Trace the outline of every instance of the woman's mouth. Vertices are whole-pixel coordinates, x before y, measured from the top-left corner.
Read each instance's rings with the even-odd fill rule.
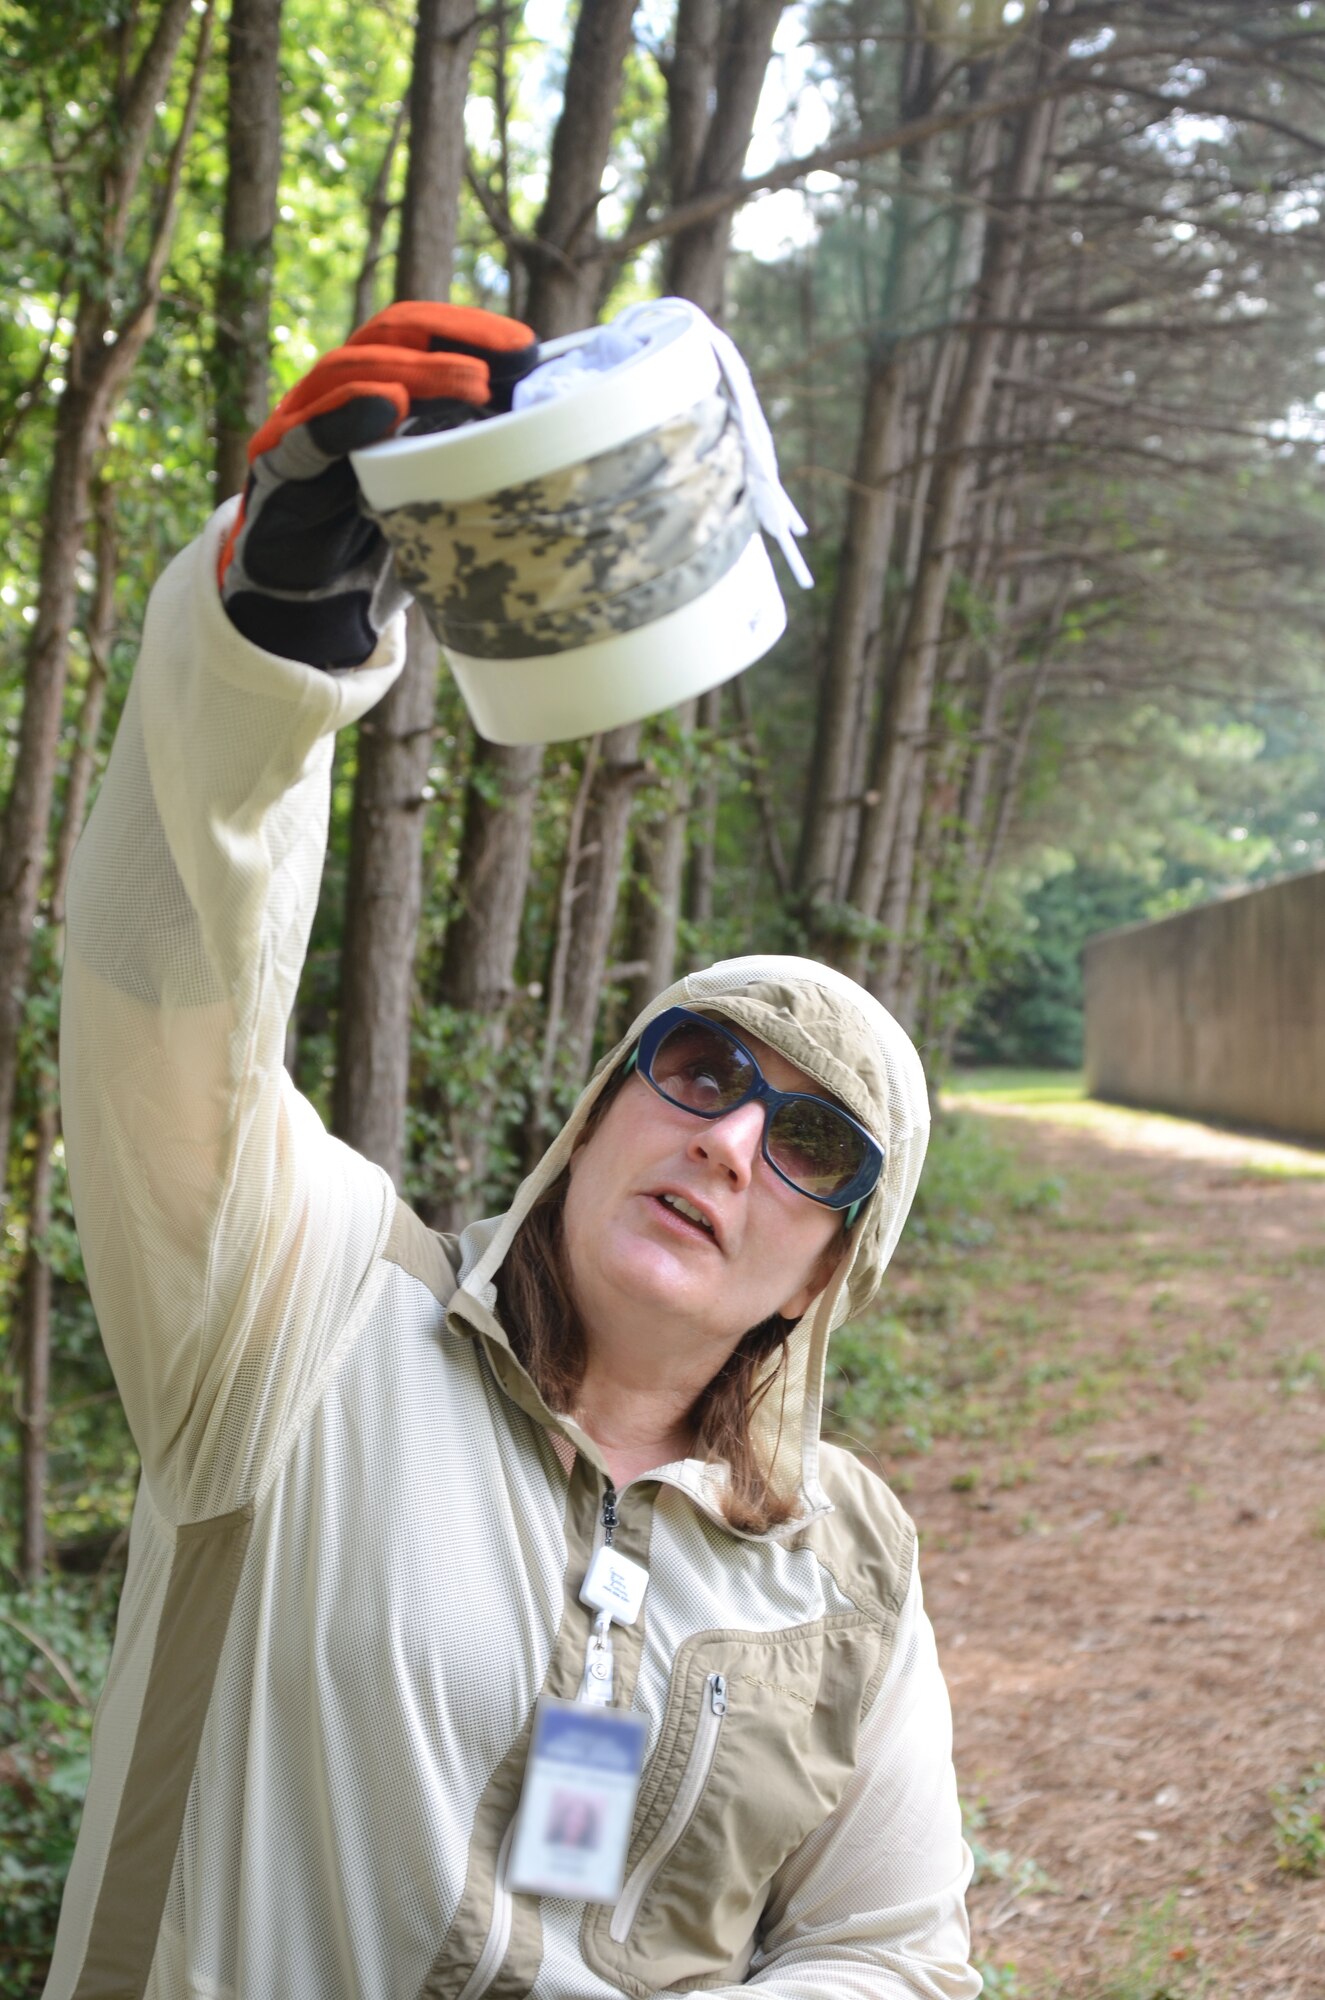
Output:
[[[666,1214],[670,1222],[710,1243],[716,1243],[716,1233],[713,1226],[698,1207],[679,1194],[669,1191],[651,1197]]]

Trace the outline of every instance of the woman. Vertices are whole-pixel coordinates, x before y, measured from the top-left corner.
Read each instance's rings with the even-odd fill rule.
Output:
[[[354,353],[330,357],[263,428],[243,514],[224,508],[153,592],[136,676],[71,891],[62,1047],[67,1154],[89,1281],[143,1464],[114,1656],[96,1727],[92,1777],[47,1992],[49,1996],[573,2000],[757,1987],[776,2000],[973,1995],[947,1702],[919,1592],[912,1527],[881,1481],[818,1437],[828,1332],[874,1297],[914,1192],[928,1125],[915,1051],[881,1007],[843,976],[798,958],[742,958],[685,979],[655,1001],[608,1058],[507,1214],[442,1240],[422,1227],[381,1171],[327,1135],[283,1068],[283,1042],[321,877],[333,730],[367,712],[400,671],[404,642],[387,558],[356,506],[345,450],[421,407],[455,421],[482,409],[496,375],[528,363],[528,330],[486,316],[410,306],[371,324]],[[637,1736],[643,1768],[622,1812],[617,1880],[579,1895],[540,1893],[514,1842],[545,1716]],[[643,1608],[582,1601],[605,1547]],[[623,1794],[577,1788],[598,1849]]]

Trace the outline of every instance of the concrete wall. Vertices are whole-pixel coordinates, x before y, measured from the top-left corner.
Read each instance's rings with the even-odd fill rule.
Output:
[[[1126,927],[1089,940],[1084,951],[1087,1088],[1093,1095],[1325,1140],[1325,871],[1325,866],[1272,885],[1243,892],[1160,921]]]

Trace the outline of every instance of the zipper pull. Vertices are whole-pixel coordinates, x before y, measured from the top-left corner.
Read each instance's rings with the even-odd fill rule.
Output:
[[[619,1520],[616,1502],[617,1498],[615,1486],[609,1478],[605,1487],[602,1509],[602,1523],[604,1534],[604,1546],[610,1549],[613,1545],[614,1536]]]
[[[720,1717],[726,1714],[728,1707],[727,1680],[721,1673],[715,1673],[709,1676],[710,1701],[711,1711]]]

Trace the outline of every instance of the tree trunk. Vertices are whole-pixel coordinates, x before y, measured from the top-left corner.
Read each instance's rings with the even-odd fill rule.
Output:
[[[817,713],[797,871],[798,894],[808,916],[812,949],[831,950],[833,926],[815,918],[816,908],[834,900],[852,795],[853,754],[867,721],[868,665],[876,646],[896,505],[896,476],[905,368],[902,357],[882,348],[871,358]]]
[[[674,205],[736,176],[744,160],[782,6],[779,0],[679,0],[674,54],[667,74],[669,196]],[[673,980],[691,798],[688,781],[680,775],[663,810],[641,834],[636,854],[636,883],[629,917],[626,958],[645,968],[632,976],[628,994],[633,1014]],[[731,219],[725,212],[669,239],[664,266],[664,294],[688,298],[715,319],[720,319]],[[693,732],[699,705],[690,700],[677,709],[677,723],[683,738]]]
[[[840,948],[836,926],[823,907],[839,900],[854,849],[864,775],[863,748],[867,740],[881,645],[885,590],[894,537],[906,430],[906,401],[913,368],[903,337],[910,332],[924,286],[923,244],[930,203],[917,189],[926,178],[935,149],[933,141],[906,150],[898,164],[903,189],[892,205],[893,222],[879,308],[887,330],[870,342],[863,405],[816,720],[796,872],[798,899],[806,919],[811,949],[832,957]],[[903,123],[931,111],[936,100],[936,50],[912,25],[901,65],[898,114]]]
[[[35,623],[24,675],[24,701],[10,790],[0,832],[0,1221],[2,1225],[17,1064],[17,1040],[26,992],[52,803],[70,636],[77,603],[77,564],[83,542],[93,471],[110,411],[131,375],[151,330],[177,213],[183,163],[196,123],[210,46],[211,8],[200,18],[188,98],[166,171],[147,250],[139,271],[122,273],[119,286],[131,296],[115,320],[97,272],[80,291],[66,379],[56,410],[54,454],[42,536]],[[103,240],[106,256],[125,240],[152,129],[156,103],[166,89],[181,39],[192,13],[191,0],[167,0],[138,67],[120,86],[115,113],[123,148],[104,175]]]
[[[425,788],[433,738],[436,643],[417,605],[408,612],[408,664],[386,696],[358,726],[358,763],[352,810],[332,1114],[333,1132],[386,1170],[398,1187],[402,1185],[415,945],[422,898],[421,854]]]
[[[36,622],[25,674],[25,694],[11,787],[0,846],[0,1191],[5,1184],[21,1022],[30,964],[33,929],[39,904],[56,772],[69,640],[77,601],[76,565],[81,552],[93,464],[104,422],[104,398],[73,387],[73,379],[58,404],[55,450],[42,536]]]
[[[398,1187],[403,1182],[414,963],[422,895],[423,797],[433,750],[438,647],[418,608],[408,615],[406,664],[391,690],[359,727],[337,1028],[333,1129],[337,1135],[386,1170]],[[445,299],[449,293],[464,166],[463,108],[478,19],[470,0],[423,0],[417,20],[409,104],[410,147],[395,285],[397,299]]]
[[[247,473],[247,441],[266,416],[269,392],[269,330],[273,253],[282,151],[280,41],[283,0],[232,0],[228,46],[227,178],[221,263],[217,282],[214,369],[217,432],[216,499],[220,501],[242,490]]]
[[[46,1560],[45,1509],[50,1372],[51,1272],[45,1246],[52,1220],[52,1162],[59,1129],[55,1049],[51,1049],[37,1076],[38,1103],[29,1189],[27,1246],[19,1284],[15,1334],[23,1375],[20,1421],[21,1489],[20,1572],[32,1583],[42,1575]],[[97,582],[87,636],[90,664],[75,744],[67,774],[64,806],[53,863],[48,927],[58,963],[61,948],[67,883],[73,852],[83,825],[104,704],[113,636],[116,547],[110,489],[103,485],[98,494]]]
[[[712,42],[713,8],[701,0],[699,6],[679,12],[677,58],[682,59],[682,34],[688,27],[696,40],[686,51],[680,75],[681,99],[673,116],[669,85],[669,129],[677,153],[672,191],[673,203],[730,183],[738,177],[748,148],[776,29],[784,9],[783,0],[723,0],[717,43]],[[669,294],[690,299],[713,317],[720,318],[731,225],[731,215],[724,213],[672,237],[665,262],[664,290]],[[693,146],[705,103],[712,106],[697,161],[681,155],[680,148]],[[700,83],[701,63],[712,48],[712,82],[707,90]]]
[[[767,763],[760,744],[745,677],[739,675],[730,686],[740,725],[750,769],[750,782],[755,795],[763,833],[766,858],[780,904],[786,909],[792,900],[792,881],[780,834],[776,804],[770,784]]]
[[[541,340],[581,328],[591,320],[597,280],[594,260],[584,253],[597,246],[596,216],[631,42],[634,0],[581,0],[566,74],[562,109],[553,138],[546,197],[534,235],[540,249],[530,257],[526,316]]]
[[[390,199],[391,180],[396,156],[408,119],[408,98],[398,106],[367,204],[367,226],[364,253],[354,288],[349,327],[351,333],[370,318],[377,308],[377,274],[383,255],[383,243],[393,204]]]
[[[584,820],[579,869],[569,910],[573,933],[568,954],[561,1044],[567,1068],[581,1078],[589,1068],[594,1028],[613,931],[633,797],[644,771],[639,754],[641,724],[633,723],[604,733],[599,740],[597,768]]]
[[[474,1033],[491,1059],[505,1042],[505,1007],[513,989],[521,919],[530,870],[533,816],[543,759],[543,746],[500,746],[481,740],[475,743],[457,877],[458,914],[448,929],[436,998],[443,1004],[475,1015]],[[571,47],[561,111],[553,141],[546,198],[534,236],[541,248],[527,255],[520,268],[523,315],[543,340],[576,330],[591,318],[597,278],[593,259],[582,254],[596,245],[596,213],[631,41],[633,0],[582,0]],[[485,1100],[469,1111],[470,1125],[456,1146],[469,1163],[467,1183],[481,1184],[490,1147],[490,1102]],[[430,1219],[437,1228],[454,1229],[467,1220],[462,1190],[442,1190],[430,1205]]]
[[[985,264],[975,306],[976,325],[968,336],[961,379],[942,441],[946,456],[933,484],[918,571],[899,651],[885,695],[871,786],[874,798],[864,822],[851,884],[851,901],[867,919],[877,917],[887,880],[894,838],[912,839],[919,803],[908,788],[909,764],[921,747],[928,727],[945,611],[955,563],[957,542],[976,476],[975,443],[982,433],[1001,335],[998,324],[1010,318],[1030,207],[1041,180],[1053,118],[1053,105],[1042,101],[1022,116],[1006,193],[987,236]],[[870,949],[867,937],[853,940],[845,956],[845,969],[858,979],[865,977]]]
[[[535,1165],[551,1135],[549,1109],[554,1088],[564,1014],[569,953],[573,932],[572,914],[584,845],[584,829],[600,752],[601,737],[593,737],[586,744],[580,778],[568,825],[556,918],[553,951],[546,995],[543,1050],[539,1078],[533,1101],[526,1151],[528,1169]]]
[[[411,81],[408,101],[410,136],[396,275],[396,298],[445,299],[449,296],[465,163],[464,116],[470,67],[481,18],[471,0],[420,0],[416,25]]]
[[[716,855],[719,790],[717,769],[710,754],[696,790],[694,809],[694,833],[685,898],[685,912],[688,923],[697,928],[707,927],[713,922],[716,875]],[[707,692],[700,700],[699,726],[709,742],[717,738],[722,726],[723,688]]]
[[[674,974],[678,925],[685,864],[690,782],[683,767],[670,780],[662,809],[638,829],[633,886],[627,923],[626,959],[640,968],[628,980],[628,1005],[632,1018],[671,982]],[[683,742],[694,734],[699,702],[693,698],[679,705],[674,712],[678,731]]]
[[[46,1558],[45,1506],[49,1412],[51,1274],[44,1243],[51,1225],[51,1166],[57,1126],[54,1082],[43,1078],[35,1135],[36,1145],[31,1174],[27,1253],[20,1282],[17,1339],[23,1357],[22,1404],[20,1412],[21,1496],[20,1573],[27,1582],[37,1582],[44,1570]]]

